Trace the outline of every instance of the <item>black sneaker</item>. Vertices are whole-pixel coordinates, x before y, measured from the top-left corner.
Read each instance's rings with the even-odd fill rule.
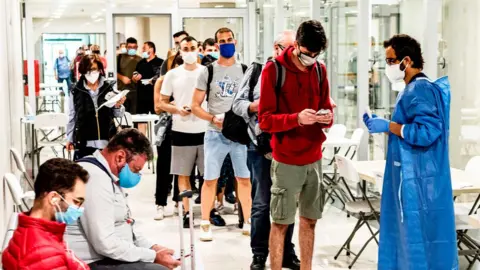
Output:
[[[225,200],[229,203],[231,204],[235,204],[236,202],[236,198],[231,192],[230,194],[226,194],[225,196]]]
[[[226,226],[226,222],[225,221],[216,210],[217,209],[212,209],[211,213],[210,214],[210,221],[214,226],[218,226],[221,227]]]
[[[201,195],[200,195],[195,199],[194,203],[195,201],[195,204],[201,204]]]
[[[266,261],[266,257],[257,255],[254,255],[253,258],[253,260],[250,266],[250,270],[265,270],[266,266],[265,267]]]
[[[186,212],[183,218],[183,228],[187,229],[190,228],[190,216],[189,212]]]
[[[293,270],[300,270],[300,261],[296,255],[292,255],[289,259],[284,258],[282,266],[283,268],[287,268]]]

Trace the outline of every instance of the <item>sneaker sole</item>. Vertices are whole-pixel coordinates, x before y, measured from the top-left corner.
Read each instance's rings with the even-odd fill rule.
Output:
[[[213,241],[213,238],[200,238],[200,241],[205,242],[209,242]]]
[[[165,218],[161,218],[155,217],[154,220],[159,221],[163,220]]]
[[[246,236],[250,236],[250,232],[244,231],[242,231],[242,235]]]

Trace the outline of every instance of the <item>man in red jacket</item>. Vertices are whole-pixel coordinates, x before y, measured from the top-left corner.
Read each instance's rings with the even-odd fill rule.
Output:
[[[40,168],[34,186],[36,196],[33,207],[30,212],[18,214],[18,226],[2,256],[3,269],[8,270],[24,269],[47,270],[86,270],[90,269],[88,265],[78,259],[66,246],[63,240],[66,225],[76,221],[83,212],[82,206],[85,195],[85,184],[90,176],[80,165],[65,159],[56,158],[46,161]]]
[[[288,225],[295,222],[296,208],[296,198],[299,194],[300,222],[299,234],[301,261],[301,269],[311,269],[315,226],[317,220],[321,218],[324,200],[324,191],[322,185],[322,173],[321,169],[322,145],[326,138],[323,129],[330,127],[333,121],[332,107],[325,66],[317,61],[319,54],[326,49],[327,41],[324,30],[320,22],[312,20],[301,24],[297,31],[296,40],[293,46],[286,48],[280,56],[275,59],[284,71],[283,85],[279,91],[275,89],[277,84],[277,68],[276,63],[269,62],[262,73],[259,108],[259,125],[261,130],[273,134],[271,144],[273,151],[271,201],[271,214],[273,222],[270,234],[270,257],[272,270],[281,270],[285,236]]]

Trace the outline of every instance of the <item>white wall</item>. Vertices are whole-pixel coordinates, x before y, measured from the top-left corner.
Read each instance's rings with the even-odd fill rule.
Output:
[[[157,16],[155,17],[149,17],[149,37],[151,41],[155,43],[157,52],[157,56],[165,60],[169,47],[170,49],[172,42],[172,36],[170,24],[170,16]]]
[[[75,18],[66,18],[56,19],[50,22],[48,18],[33,18],[34,37],[34,41],[37,42],[41,37],[43,33],[106,33],[106,28],[105,21],[103,20],[99,22],[92,21],[89,17],[79,17]]]
[[[424,20],[424,0],[403,0],[400,5],[400,33],[407,34],[418,40],[420,42],[422,42],[424,34],[425,25]]]

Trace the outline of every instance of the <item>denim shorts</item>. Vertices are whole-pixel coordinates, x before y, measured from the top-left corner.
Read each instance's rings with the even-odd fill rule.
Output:
[[[247,164],[247,146],[233,142],[228,139],[220,132],[212,130],[208,130],[205,135],[204,142],[204,149],[205,157],[204,161],[205,165],[205,173],[204,178],[206,181],[219,179],[221,170],[225,158],[229,153],[231,158],[234,172],[236,177],[243,178],[250,178],[250,173]]]

